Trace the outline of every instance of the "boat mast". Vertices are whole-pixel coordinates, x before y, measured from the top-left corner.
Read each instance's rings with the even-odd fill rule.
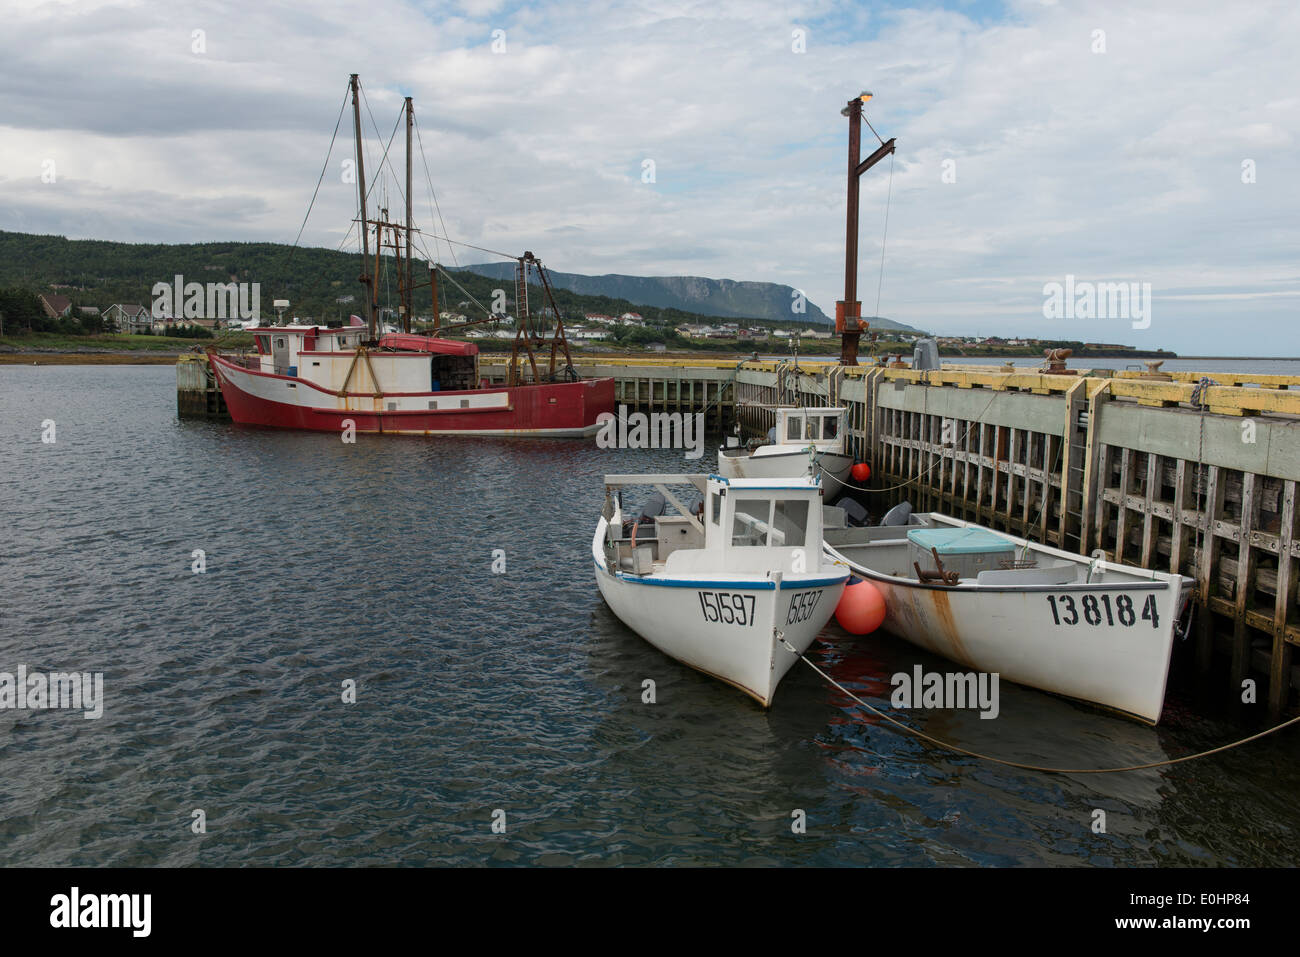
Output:
[[[857,365],[859,339],[867,324],[861,320],[861,302],[857,300],[859,181],[862,174],[895,150],[895,139],[891,138],[865,160],[859,162],[863,104],[871,99],[872,93],[864,92],[848,102],[841,112],[849,121],[848,176],[848,193],[846,235],[845,288],[844,299],[836,303],[836,331],[841,337],[841,350],[840,365]]]
[[[413,302],[412,239],[412,145],[413,105],[412,98],[408,96],[405,100],[406,124],[406,205],[405,230],[406,234],[406,267],[405,274],[403,331],[407,333],[411,332],[411,322]]]
[[[359,278],[366,288],[366,317],[369,340],[373,342],[376,337],[375,321],[372,303],[372,293],[373,279],[367,272],[369,261],[368,221],[366,199],[366,189],[362,143],[359,94],[359,74],[350,74],[350,83],[354,113],[355,144],[360,212],[360,227],[362,243],[362,272]]]

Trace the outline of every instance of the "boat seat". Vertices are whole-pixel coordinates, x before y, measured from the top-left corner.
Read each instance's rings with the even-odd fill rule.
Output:
[[[1022,585],[1052,585],[1076,583],[1079,579],[1080,566],[1070,563],[1055,566],[1005,569],[995,569],[980,571],[976,579],[977,584],[984,585],[1011,586]]]

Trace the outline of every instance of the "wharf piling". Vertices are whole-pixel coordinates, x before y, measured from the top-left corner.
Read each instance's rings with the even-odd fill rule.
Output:
[[[195,353],[186,353],[179,357],[176,367],[177,389],[177,410],[179,418],[204,418],[229,419],[229,414],[219,387],[206,355]]]

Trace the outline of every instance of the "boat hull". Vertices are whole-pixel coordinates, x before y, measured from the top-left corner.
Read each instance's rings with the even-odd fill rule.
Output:
[[[727,479],[746,478],[797,478],[808,474],[809,454],[805,449],[764,455],[748,454],[725,454],[734,450],[723,447],[718,452],[718,474]],[[854,461],[849,455],[833,452],[825,452],[820,456],[821,476],[827,502],[831,502],[844,491]]]
[[[777,632],[802,655],[829,620],[847,582],[847,573],[775,581],[754,576],[721,575],[707,578],[644,576],[609,572],[600,553],[607,526],[601,519],[593,543],[596,580],[603,599],[620,620],[658,650],[681,663],[735,687],[769,708],[779,684],[798,658],[783,646]]]
[[[1175,580],[1008,587],[989,587],[972,583],[949,587],[920,583],[877,572],[828,546],[827,553],[879,588],[888,609],[883,627],[902,639],[977,672],[998,673],[1002,679],[1097,705],[1155,724],[1161,716],[1171,653],[1187,591]]]
[[[247,425],[340,433],[350,427],[356,433],[420,435],[519,435],[553,437],[590,437],[599,430],[598,415],[614,410],[615,388],[610,378],[487,389],[379,396],[350,394],[340,396],[302,379],[253,371],[215,355],[210,358],[233,421]],[[421,403],[444,408],[410,408]],[[386,408],[390,402],[401,408]]]

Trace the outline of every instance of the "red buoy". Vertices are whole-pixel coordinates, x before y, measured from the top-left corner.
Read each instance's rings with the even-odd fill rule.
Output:
[[[852,466],[851,471],[851,475],[854,481],[860,484],[865,482],[871,477],[871,470],[869,465],[865,463],[857,463]]]
[[[856,635],[870,634],[880,627],[886,617],[886,603],[879,589],[869,581],[859,580],[850,583],[845,589],[835,611],[835,618],[845,630]]]

